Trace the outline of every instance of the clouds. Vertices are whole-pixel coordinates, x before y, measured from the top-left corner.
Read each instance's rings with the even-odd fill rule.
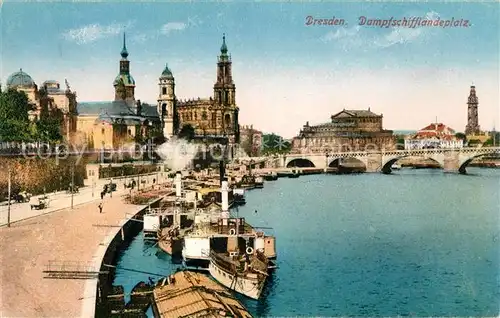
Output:
[[[177,31],[182,31],[186,29],[187,25],[186,23],[182,22],[170,22],[165,24],[161,27],[160,32],[161,34],[168,35],[172,32]]]
[[[109,25],[95,24],[91,24],[78,28],[70,29],[66,31],[61,36],[68,41],[74,42],[80,45],[85,44],[91,43],[101,39],[107,38],[121,33],[132,26],[134,22],[130,21],[122,24],[114,23]]]
[[[133,20],[125,23],[115,23],[107,25],[99,24],[100,23],[89,24],[81,27],[70,29],[62,33],[62,37],[68,41],[73,42],[80,45],[87,44],[119,34],[131,28],[134,23]],[[181,32],[190,27],[201,25],[202,21],[195,16],[188,18],[187,22],[177,21],[168,22],[162,25],[157,29],[132,34],[130,38],[133,43],[144,43],[149,40],[156,39],[161,35],[168,36],[176,32]]]

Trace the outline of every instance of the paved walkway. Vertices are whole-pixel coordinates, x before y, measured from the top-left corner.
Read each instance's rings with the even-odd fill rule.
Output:
[[[85,285],[88,280],[54,279],[45,279],[43,271],[50,260],[63,261],[93,261],[93,257],[101,244],[110,231],[117,231],[117,227],[109,227],[118,225],[125,217],[135,214],[142,206],[125,204],[120,196],[116,195],[104,200],[103,214],[99,213],[97,202],[87,203],[71,209],[66,209],[40,217],[29,219],[12,224],[10,228],[6,227],[0,228],[1,289],[0,298],[0,317],[81,317],[84,298]]]
[[[41,195],[35,196],[31,198],[30,202],[24,203],[15,203],[11,205],[10,221],[14,222],[49,213],[71,206],[71,194],[64,192],[49,193],[47,195],[49,199],[49,203],[47,208],[40,210],[31,210],[31,204],[38,204],[38,198],[43,196]],[[94,201],[100,200],[100,193],[104,185],[110,181],[102,179],[96,183],[95,187],[88,187],[80,188],[80,192],[73,195],[73,206]],[[0,226],[4,226],[7,224],[8,216],[8,206],[0,206]],[[124,181],[120,178],[116,178],[112,181],[117,184],[117,191],[111,195],[128,193],[131,189],[124,189],[123,185]],[[141,190],[144,186],[151,186],[153,178],[156,178],[156,174],[147,174],[145,175],[141,175],[141,179],[147,183],[139,185]],[[168,179],[164,178],[158,182],[162,183]],[[130,176],[126,179],[130,182]],[[108,193],[105,197],[109,197]]]

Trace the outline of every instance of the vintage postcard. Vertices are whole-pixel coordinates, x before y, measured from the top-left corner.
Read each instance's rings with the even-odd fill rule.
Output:
[[[498,317],[500,301],[500,132],[500,4],[496,1],[473,2],[263,1],[31,1],[4,1],[0,3],[0,207],[1,276],[0,317],[10,317]]]

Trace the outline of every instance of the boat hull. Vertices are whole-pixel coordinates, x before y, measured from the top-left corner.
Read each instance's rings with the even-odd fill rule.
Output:
[[[251,277],[239,276],[231,274],[226,271],[215,262],[211,259],[209,266],[209,271],[212,277],[219,282],[219,283],[232,290],[253,299],[259,299],[262,292],[265,280],[259,280],[257,276],[255,278]]]

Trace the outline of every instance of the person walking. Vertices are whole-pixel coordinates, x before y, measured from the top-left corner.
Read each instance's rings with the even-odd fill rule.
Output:
[[[102,213],[103,206],[103,202],[101,201],[98,206],[99,210],[99,213]]]

